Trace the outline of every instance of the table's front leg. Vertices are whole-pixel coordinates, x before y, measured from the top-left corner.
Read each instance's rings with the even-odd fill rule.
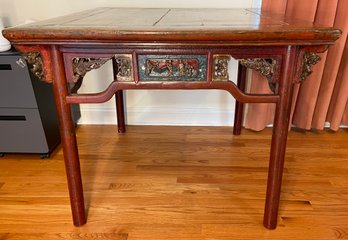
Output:
[[[243,115],[244,107],[244,103],[240,102],[236,100],[235,105],[234,123],[233,130],[233,134],[236,135],[240,135],[241,133],[242,126],[243,122]],[[245,67],[239,62],[238,66],[238,70],[237,85],[240,91],[245,92],[246,84],[246,80],[247,68]]]
[[[83,193],[79,159],[74,126],[71,114],[70,105],[66,101],[66,97],[68,93],[67,81],[66,81],[63,57],[57,46],[52,46],[51,51],[51,67],[53,74],[53,87],[59,122],[61,138],[61,142],[63,149],[69,192],[70,196],[70,200],[73,218],[73,222],[75,226],[80,226],[86,223]]]
[[[296,62],[296,47],[288,46],[287,53],[282,60],[281,69],[281,73],[278,86],[279,102],[277,103],[273,129],[268,177],[266,199],[264,217],[264,225],[266,228],[273,229],[277,226],[278,211],[280,199],[281,187],[283,171],[286,146],[292,102],[293,80],[295,74]]]

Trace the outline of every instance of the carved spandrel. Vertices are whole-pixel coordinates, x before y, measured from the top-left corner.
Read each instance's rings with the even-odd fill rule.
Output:
[[[321,58],[318,54],[311,52],[306,52],[303,54],[301,68],[300,72],[299,81],[300,82],[302,82],[307,79],[309,75],[313,72],[312,70],[312,66],[318,63],[321,59]]]
[[[258,72],[263,76],[266,77],[267,80],[272,91],[275,92],[276,88],[276,83],[274,80],[274,76],[276,69],[277,61],[273,59],[253,58],[249,58],[247,59],[239,59],[241,65],[248,68],[252,69]]]
[[[76,57],[72,59],[73,75],[73,80],[74,82],[78,82],[80,80],[85,76],[87,72],[93,69],[97,69],[99,68],[109,60],[112,58],[82,58]]]
[[[114,56],[117,67],[117,74],[116,76],[118,81],[128,81],[126,82],[132,81],[134,80],[133,75],[132,59],[132,55],[130,54],[118,54]]]
[[[214,55],[213,58],[213,73],[212,80],[215,81],[227,81],[229,80],[228,69],[228,64],[231,58],[231,56],[229,55]]]
[[[42,58],[40,52],[30,52],[23,54],[22,57],[17,60],[17,64],[22,67],[25,67],[27,64],[29,69],[36,77],[37,77],[42,81],[44,81],[44,71]]]

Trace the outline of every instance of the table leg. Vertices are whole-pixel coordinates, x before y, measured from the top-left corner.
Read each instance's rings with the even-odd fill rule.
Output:
[[[277,104],[274,121],[271,148],[268,177],[266,199],[264,217],[264,226],[267,228],[272,229],[276,228],[277,224],[278,213],[280,197],[285,154],[291,108],[293,84],[292,79],[294,75],[295,63],[295,47],[290,47],[289,45],[287,53],[282,62],[282,73],[279,80],[278,93],[280,97],[279,101]]]
[[[126,131],[125,120],[124,105],[123,92],[124,91],[120,90],[115,93],[116,107],[117,120],[118,132],[121,133],[125,133]],[[115,58],[112,58],[113,70],[114,79],[116,82],[117,78],[117,64]]]
[[[240,135],[243,121],[243,115],[244,103],[240,102],[236,100],[235,105],[234,124],[233,131],[233,135]],[[238,66],[238,70],[237,85],[239,89],[243,92],[245,92],[246,78],[247,68],[243,66],[239,63]]]
[[[65,74],[63,58],[57,46],[52,46],[51,53],[52,61],[51,63],[54,76],[53,87],[58,116],[61,138],[61,142],[63,149],[67,177],[73,220],[74,226],[80,226],[86,223],[82,183],[81,176],[79,158],[74,126],[71,113],[70,106],[66,101],[66,97],[68,94],[68,89]]]
[[[125,120],[124,107],[123,92],[124,91],[120,90],[115,93],[116,106],[117,120],[118,132],[121,133],[125,133],[126,131]]]

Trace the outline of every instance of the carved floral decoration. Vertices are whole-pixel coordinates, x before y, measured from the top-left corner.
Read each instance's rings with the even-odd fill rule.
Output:
[[[230,55],[214,55],[213,58],[213,78],[212,76],[213,81],[227,81],[229,80],[228,69],[228,64],[231,58]]]
[[[24,54],[23,54],[21,58],[17,61],[17,64],[22,67],[25,67],[27,62],[27,64],[29,69],[32,73],[34,75],[40,79],[40,80],[44,81],[44,71],[42,58],[40,52],[29,52]]]
[[[118,81],[133,81],[133,76],[132,59],[132,55],[130,54],[118,54],[114,56],[117,67],[117,74],[116,76]]]
[[[267,79],[270,87],[273,92],[275,92],[276,88],[276,83],[274,80],[275,69],[277,64],[277,61],[273,59],[253,58],[249,58],[247,59],[240,59],[240,64],[241,64],[245,67],[252,69],[258,72]]]
[[[73,80],[74,82],[78,82],[80,80],[85,76],[87,72],[93,69],[97,69],[99,68],[109,60],[112,58],[82,58],[76,57],[72,59],[73,75]]]
[[[312,66],[318,63],[321,59],[321,58],[318,54],[311,52],[305,52],[303,55],[302,59],[301,72],[300,70],[299,82],[302,82],[308,78],[308,77],[312,72]]]
[[[115,59],[117,67],[117,80],[122,81],[133,81],[132,54],[118,54],[114,56],[105,58],[86,58],[76,57],[72,59],[73,77],[73,81],[76,83],[81,81],[88,71],[99,68],[109,60],[113,58]],[[243,66],[257,71],[267,79],[272,91],[275,92],[277,82],[275,78],[275,73],[278,61],[273,59],[253,58],[249,58],[245,59],[238,59]],[[25,67],[25,60],[31,72],[41,80],[44,80],[44,71],[42,58],[40,52],[29,52],[17,61],[18,65]],[[230,59],[230,55],[213,55],[213,81],[228,81],[228,63]],[[298,80],[297,82],[303,82],[312,72],[312,66],[318,63],[321,59],[318,54],[311,52],[305,52],[302,56],[302,62],[300,66]]]

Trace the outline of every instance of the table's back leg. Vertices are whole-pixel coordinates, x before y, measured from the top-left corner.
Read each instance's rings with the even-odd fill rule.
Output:
[[[65,74],[63,57],[57,46],[52,46],[51,53],[52,60],[51,65],[54,76],[53,87],[58,116],[61,138],[61,142],[63,149],[66,170],[71,206],[74,226],[80,226],[86,223],[85,209],[81,176],[79,159],[75,131],[71,113],[70,106],[66,101],[66,97],[68,94],[68,89]]]
[[[269,166],[266,199],[264,217],[264,226],[267,228],[272,229],[276,228],[277,224],[278,213],[280,198],[281,188],[285,154],[291,108],[292,101],[293,83],[292,78],[294,77],[296,58],[296,47],[292,47],[288,46],[287,53],[282,62],[281,69],[281,75],[279,80],[278,93],[280,97],[279,102],[277,103],[274,121],[272,137],[271,149]]]
[[[116,106],[117,120],[118,132],[120,133],[124,133],[126,132],[125,119],[124,107],[123,92],[124,91],[120,90],[115,93]]]
[[[236,100],[235,105],[234,123],[233,132],[234,135],[240,135],[243,122],[243,115],[244,105],[243,103]],[[237,85],[239,89],[243,92],[245,92],[247,67],[242,66],[239,62],[238,66],[238,70]]]
[[[118,132],[121,133],[125,133],[126,131],[125,120],[124,105],[123,92],[124,91],[120,90],[115,93],[116,109],[117,122]],[[117,79],[117,64],[115,58],[112,58],[113,72],[115,82]]]

